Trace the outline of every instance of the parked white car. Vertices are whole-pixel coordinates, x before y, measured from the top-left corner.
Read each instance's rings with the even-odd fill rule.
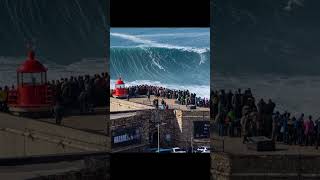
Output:
[[[173,149],[172,147],[172,153],[185,153],[187,152],[178,147],[174,147]]]
[[[212,151],[208,150],[205,150],[200,153],[210,153]]]
[[[210,147],[206,146],[201,146],[197,148],[197,152],[202,153],[210,153]]]

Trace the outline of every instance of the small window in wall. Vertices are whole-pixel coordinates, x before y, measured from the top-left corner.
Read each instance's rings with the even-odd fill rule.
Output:
[[[168,143],[169,142],[171,141],[171,135],[170,134],[166,134],[165,139]]]
[[[193,138],[198,139],[206,138],[210,138],[210,121],[194,121],[193,124],[193,134],[194,134]]]

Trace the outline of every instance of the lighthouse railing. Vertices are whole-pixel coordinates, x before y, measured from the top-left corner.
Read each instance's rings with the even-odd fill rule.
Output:
[[[54,95],[53,88],[49,85],[46,86],[46,92],[45,90],[46,94],[46,104],[54,104],[55,103],[54,100]]]

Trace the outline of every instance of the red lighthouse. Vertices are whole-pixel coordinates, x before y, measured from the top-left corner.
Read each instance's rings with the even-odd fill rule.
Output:
[[[52,95],[51,91],[48,87],[47,82],[47,68],[43,66],[40,62],[35,59],[35,55],[34,51],[28,51],[28,58],[17,70],[17,88],[9,92],[9,110],[14,113],[17,114],[33,113],[50,112],[53,105],[52,99]]]
[[[116,82],[115,86],[115,90],[113,92],[113,97],[120,98],[126,98],[128,94],[128,92],[126,88],[125,89],[125,84],[120,77]]]

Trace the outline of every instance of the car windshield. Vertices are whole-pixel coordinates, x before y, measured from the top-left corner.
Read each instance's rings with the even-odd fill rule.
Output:
[[[160,153],[170,153],[172,151],[170,150],[160,150],[159,154]]]

